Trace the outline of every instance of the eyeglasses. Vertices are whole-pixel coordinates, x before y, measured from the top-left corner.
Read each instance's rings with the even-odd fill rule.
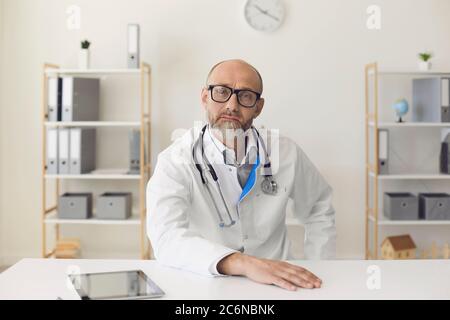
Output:
[[[247,108],[251,108],[255,106],[257,101],[260,99],[261,95],[260,93],[251,90],[245,89],[234,89],[226,86],[220,85],[209,85],[207,90],[211,91],[211,97],[213,101],[221,103],[227,102],[233,94],[236,94],[238,102],[242,106]]]

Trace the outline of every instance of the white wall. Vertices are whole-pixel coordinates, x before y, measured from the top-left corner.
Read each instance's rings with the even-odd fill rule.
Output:
[[[3,115],[2,117],[3,104],[2,100],[4,95],[3,94],[3,73],[0,72],[0,175],[2,171],[3,166],[2,166],[4,155],[4,149],[2,145],[2,137],[4,136],[3,127],[4,129]],[[0,266],[4,265],[3,264],[4,251],[3,249],[4,245],[3,232],[2,233],[3,227],[2,219],[3,213],[3,207],[4,203],[3,198],[3,183],[0,182]],[[3,0],[0,0],[0,70],[3,70],[3,58],[2,60],[3,52]]]
[[[300,144],[334,188],[338,233],[338,256],[343,257],[362,257],[364,248],[364,87],[363,78],[364,64],[376,60],[387,68],[416,69],[416,52],[429,48],[435,52],[434,66],[439,69],[450,69],[448,31],[450,27],[450,2],[446,0],[348,0],[344,1],[322,0],[284,0],[287,10],[286,21],[280,30],[272,34],[261,34],[250,29],[243,20],[243,1],[193,0],[140,0],[89,0],[4,0],[3,19],[5,36],[2,43],[3,52],[1,73],[4,77],[2,108],[2,145],[1,179],[2,183],[1,237],[6,260],[13,261],[23,256],[38,256],[40,252],[40,173],[41,145],[40,130],[41,68],[44,61],[57,63],[66,67],[75,67],[79,40],[87,36],[92,42],[92,67],[125,67],[126,29],[127,22],[138,22],[141,26],[142,44],[141,57],[153,66],[153,149],[154,155],[170,143],[170,133],[177,128],[188,128],[203,117],[199,102],[200,88],[211,65],[222,59],[238,57],[248,60],[260,70],[265,82],[266,108],[257,123],[280,129],[281,133],[291,137]],[[114,249],[105,253],[107,241],[99,243],[98,239],[133,238],[133,229],[92,229],[81,232],[87,247],[95,247],[94,251],[114,255],[118,252],[127,253],[133,243],[114,244]],[[380,5],[382,12],[382,28],[377,32],[366,28],[366,8],[373,3]],[[66,30],[66,7],[77,3],[82,9],[81,31]],[[69,229],[68,233],[78,234],[76,229]],[[114,151],[104,156],[113,158]],[[131,88],[124,84],[124,90]]]

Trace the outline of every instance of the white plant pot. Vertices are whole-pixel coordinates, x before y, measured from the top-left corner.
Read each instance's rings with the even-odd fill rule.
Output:
[[[428,62],[423,61],[419,61],[419,70],[422,71],[427,71],[431,70],[431,62],[427,61]]]
[[[78,61],[80,70],[81,69],[87,69],[89,68],[90,60],[90,54],[89,49],[80,49],[79,54],[79,59]]]

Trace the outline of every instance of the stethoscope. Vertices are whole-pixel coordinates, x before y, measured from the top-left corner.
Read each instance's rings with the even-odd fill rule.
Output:
[[[194,163],[198,171],[199,171],[202,182],[206,189],[213,203],[219,219],[219,227],[231,227],[236,223],[231,214],[222,192],[216,172],[206,156],[204,150],[203,138],[208,125],[205,125],[202,129],[199,136],[192,149]],[[261,188],[264,194],[275,195],[277,192],[277,184],[272,175],[271,164],[264,142],[256,128],[252,127],[251,129],[256,132],[257,138],[257,153],[259,158],[259,144],[260,142],[266,157],[266,162],[264,165],[264,179],[261,184]],[[226,224],[212,194],[205,171],[209,172],[219,192],[222,201],[227,213],[230,223]],[[201,149],[201,153],[204,167],[197,161],[197,149],[200,145]]]

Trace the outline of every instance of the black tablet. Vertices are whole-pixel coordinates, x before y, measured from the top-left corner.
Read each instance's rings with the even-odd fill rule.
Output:
[[[98,273],[92,273],[69,275],[70,280],[81,299],[86,300],[128,299],[141,299],[161,297],[165,294],[142,270],[132,270],[130,271],[125,271]]]

